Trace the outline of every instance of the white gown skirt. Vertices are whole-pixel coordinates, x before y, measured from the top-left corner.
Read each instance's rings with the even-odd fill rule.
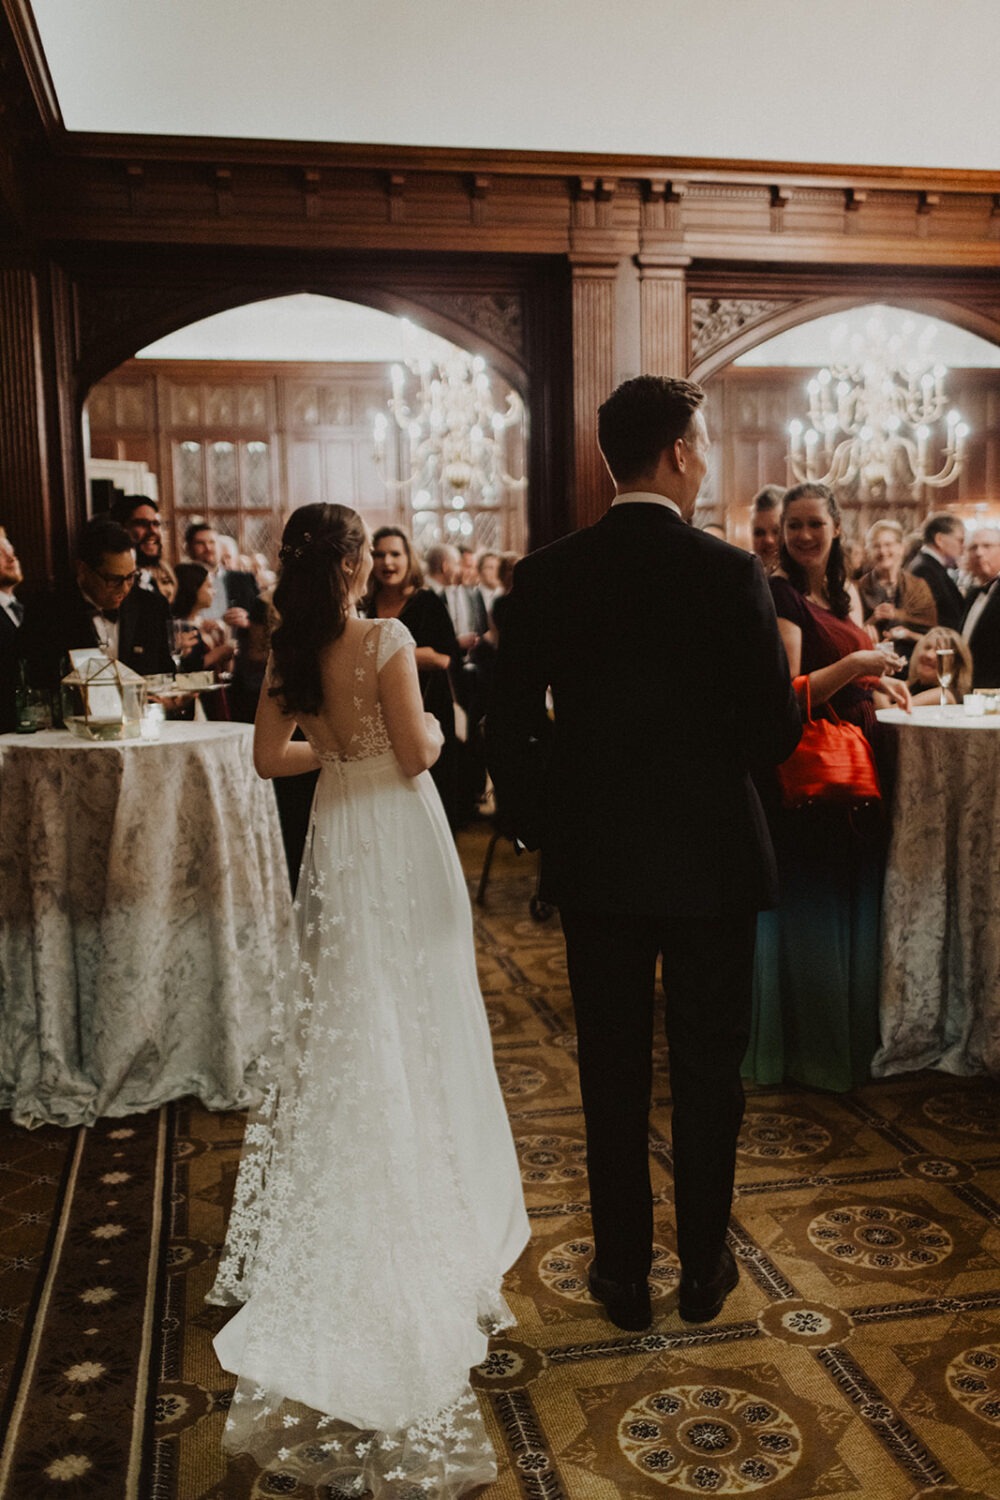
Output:
[[[333,1482],[347,1493],[406,1494],[458,1494],[495,1476],[495,1463],[467,1377],[486,1354],[488,1333],[512,1322],[500,1292],[500,1280],[530,1237],[514,1148],[498,1081],[476,972],[469,901],[448,824],[430,774],[406,779],[391,752],[359,761],[327,761],[320,775],[295,905],[299,950],[283,973],[275,1000],[264,1104],[248,1124],[230,1224],[210,1302],[244,1304],[214,1341],[221,1366],[238,1376],[224,1444],[315,1482]]]

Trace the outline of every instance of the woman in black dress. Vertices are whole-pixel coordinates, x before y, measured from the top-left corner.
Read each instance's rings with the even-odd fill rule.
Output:
[[[372,540],[373,572],[366,612],[372,618],[400,618],[416,641],[416,659],[424,707],[438,719],[444,734],[444,749],[431,771],[452,828],[458,824],[458,749],[451,678],[451,670],[460,670],[462,655],[445,602],[433,591],[423,586],[422,572],[408,536],[401,528],[390,526],[377,529]]]

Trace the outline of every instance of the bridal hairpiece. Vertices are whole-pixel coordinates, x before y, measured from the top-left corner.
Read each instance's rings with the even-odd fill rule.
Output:
[[[325,551],[337,553],[343,550],[331,537],[322,537],[314,541],[312,533],[303,532],[300,543],[295,545],[285,544],[279,550],[278,554],[280,562],[286,562],[291,559],[298,560],[302,558],[307,551]]]

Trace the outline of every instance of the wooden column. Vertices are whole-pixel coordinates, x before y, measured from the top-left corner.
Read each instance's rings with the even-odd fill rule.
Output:
[[[61,271],[53,267],[9,266],[0,268],[0,521],[16,546],[26,577],[26,593],[46,587],[64,570],[68,560],[69,537],[84,514],[82,437],[74,391],[72,335],[72,291]]]
[[[46,581],[52,574],[53,558],[49,513],[50,493],[38,279],[31,270],[20,268],[0,268],[0,520],[17,549],[28,583]]]
[[[572,274],[574,437],[576,486],[572,502],[572,524],[575,528],[595,522],[605,511],[614,491],[597,444],[597,409],[615,386],[615,312],[619,255],[605,256],[571,256]]]
[[[643,372],[677,378],[686,377],[690,364],[687,321],[685,263],[640,255],[641,356]]]

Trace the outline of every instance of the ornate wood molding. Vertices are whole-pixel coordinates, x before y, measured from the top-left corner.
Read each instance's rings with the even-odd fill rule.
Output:
[[[436,252],[673,254],[704,262],[953,267],[1000,265],[1000,177],[989,173],[822,167],[751,162],[609,157],[240,141],[203,140],[62,134],[34,158],[30,207],[35,234],[45,239],[420,250]]]
[[[417,299],[421,304],[442,314],[457,324],[468,328],[470,333],[486,338],[493,347],[504,349],[520,362],[524,360],[524,315],[521,295],[517,294],[422,292]]]
[[[727,343],[737,334],[775,315],[791,305],[789,301],[781,301],[745,298],[709,298],[694,296],[690,300],[690,332],[691,364],[699,363],[717,348]]]

